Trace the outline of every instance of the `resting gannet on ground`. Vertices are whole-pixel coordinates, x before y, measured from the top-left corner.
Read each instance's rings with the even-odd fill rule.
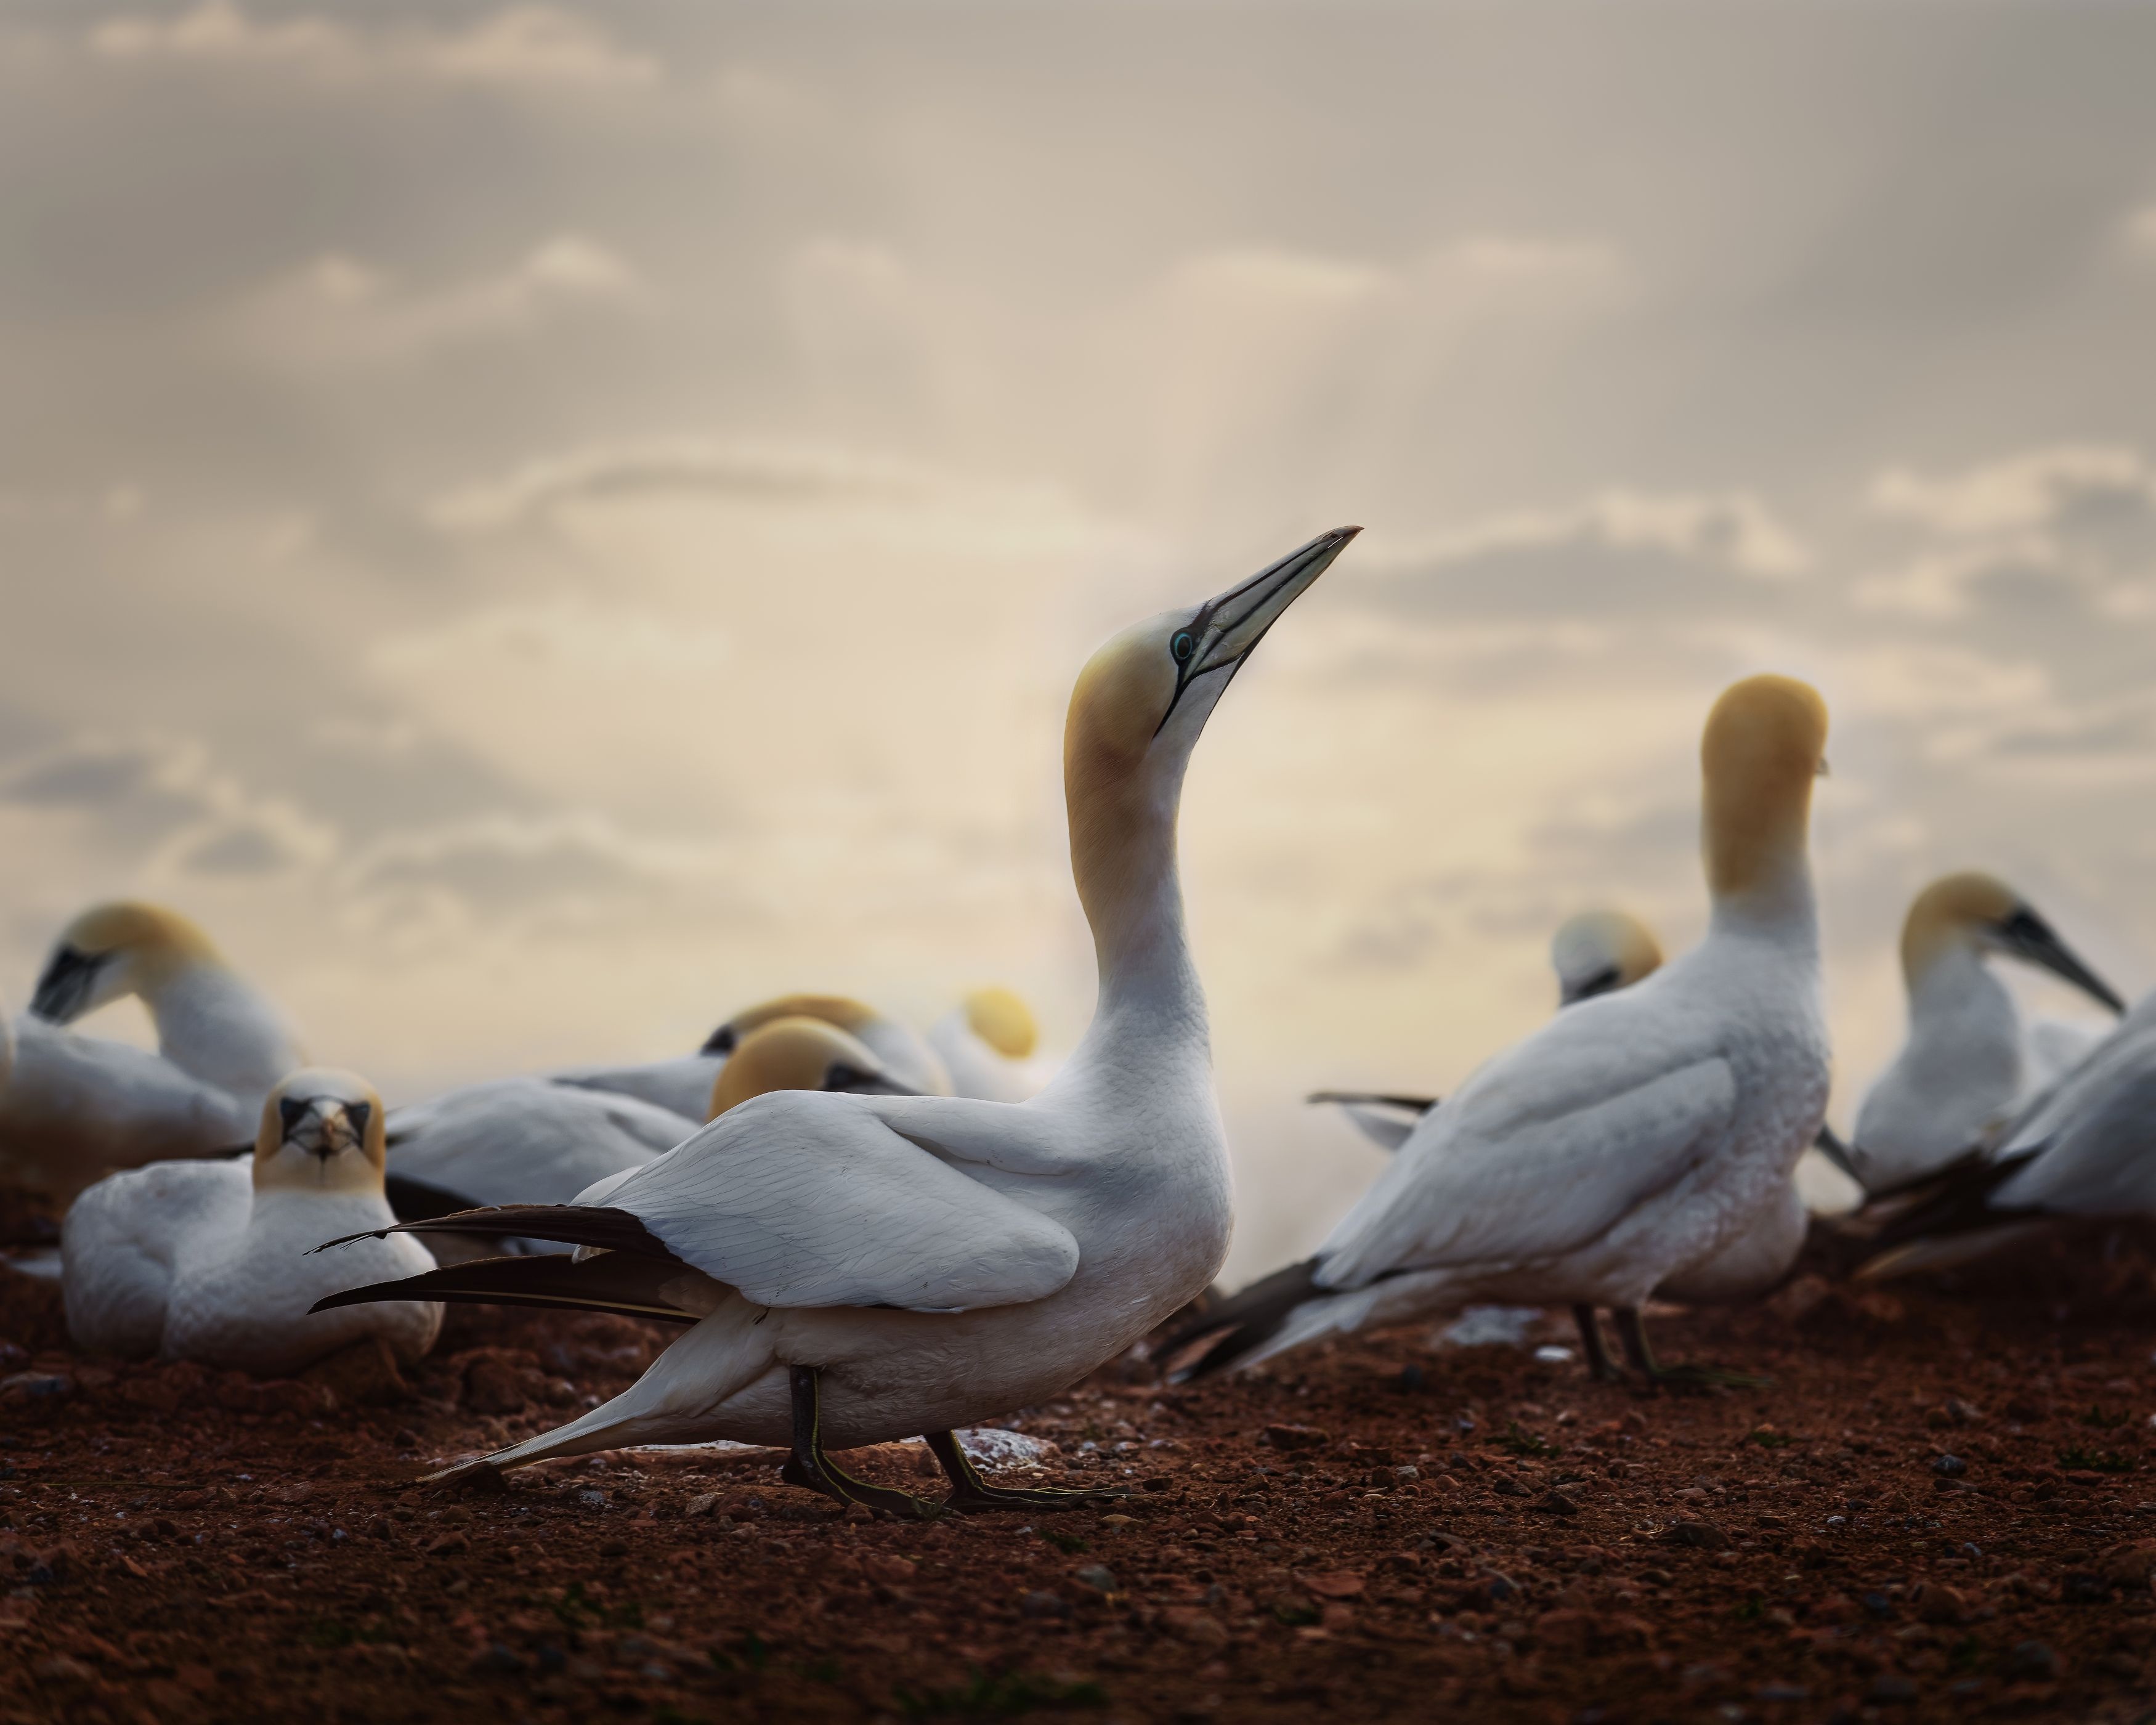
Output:
[[[383,1111],[373,1089],[351,1073],[310,1068],[289,1075],[264,1102],[251,1160],[162,1162],[116,1174],[88,1189],[69,1210],[62,1226],[63,1290],[69,1331],[78,1345],[98,1353],[190,1360],[267,1375],[288,1374],[367,1336],[382,1336],[403,1364],[417,1361],[433,1344],[442,1321],[439,1304],[405,1301],[310,1313],[312,1303],[362,1278],[415,1273],[433,1261],[415,1240],[365,1239],[355,1260],[311,1254],[324,1231],[383,1228],[393,1219],[382,1193]]]
[[[714,1085],[740,1038],[759,1026],[784,1017],[822,1019],[871,1049],[893,1080],[914,1094],[947,1094],[951,1090],[938,1058],[916,1033],[855,999],[835,994],[798,993],[761,1003],[721,1022],[695,1055],[625,1066],[590,1065],[558,1070],[545,1076],[553,1082],[568,1086],[627,1095],[694,1121],[705,1119]]]
[[[143,903],[102,904],[79,916],[65,930],[38,978],[28,1014],[16,1024],[18,1056],[13,1080],[0,1095],[0,1165],[21,1183],[65,1199],[113,1170],[162,1158],[240,1152],[252,1139],[264,1095],[305,1059],[289,1021],[264,993],[232,969],[203,930],[175,911]],[[159,1036],[158,1054],[64,1028],[97,1008],[131,993],[144,1001]]]
[[[952,1094],[985,1101],[1019,1102],[1034,1096],[1053,1077],[1053,1067],[1037,1058],[1038,1029],[1031,1012],[1022,999],[1007,989],[993,987],[973,990],[957,1007],[932,1027],[927,1041],[948,1074]]]
[[[1653,1363],[1637,1310],[1657,1284],[1720,1253],[1782,1198],[1797,1160],[1820,1129],[1827,1095],[1829,1055],[1820,1001],[1817,919],[1805,841],[1812,783],[1822,766],[1827,714],[1815,691],[1790,679],[1760,675],[1733,685],[1714,704],[1703,737],[1703,850],[1713,911],[1701,945],[1634,986],[1580,1002],[1476,1071],[1455,1095],[1431,1110],[1317,1255],[1245,1290],[1205,1324],[1219,1337],[1187,1376],[1250,1364],[1327,1333],[1417,1318],[1471,1302],[1612,1307],[1631,1363],[1651,1379],[1678,1375]],[[1609,1369],[1589,1326],[1591,1365]]]
[[[1174,844],[1179,793],[1190,752],[1224,689],[1276,619],[1331,563],[1356,530],[1327,533],[1209,602],[1133,626],[1099,649],[1078,677],[1065,726],[1065,776],[1074,880],[1097,946],[1099,1005],[1083,1042],[1045,1091],[1026,1103],[776,1091],[733,1109],[669,1155],[613,1186],[602,1204],[513,1208],[448,1219],[479,1234],[539,1235],[578,1244],[579,1261],[527,1260],[557,1297],[583,1280],[583,1305],[645,1312],[664,1306],[693,1325],[627,1393],[577,1420],[487,1458],[503,1466],[623,1445],[730,1440],[792,1446],[786,1477],[838,1499],[907,1515],[922,1512],[918,1500],[847,1477],[825,1452],[923,1433],[952,1479],[951,1507],[1055,1508],[1081,1497],[988,1486],[956,1446],[951,1430],[1060,1392],[1128,1346],[1207,1284],[1224,1255],[1230,1223],[1229,1168],[1211,1071],[1204,999],[1186,937]],[[454,1271],[337,1296],[339,1302],[455,1291]]]
[[[2025,1092],[2025,1038],[2013,998],[1985,964],[1988,955],[1999,953],[2050,972],[2118,1014],[2125,1004],[2010,887],[1989,875],[1972,871],[1948,875],[1928,885],[1912,901],[1903,927],[1900,952],[1907,993],[1908,1029],[1903,1045],[1860,1106],[1851,1145],[1853,1173],[1870,1194],[1884,1194],[1912,1185],[1975,1149],[2010,1118]]]
[[[567,1203],[596,1183],[644,1165],[694,1134],[701,1124],[749,1096],[782,1088],[843,1090],[884,1094],[913,1094],[865,1045],[824,1019],[798,1014],[761,1020],[722,1061],[693,1117],[677,1115],[629,1096],[523,1077],[485,1082],[391,1113],[388,1122],[390,1200],[398,1220],[422,1220],[481,1205]]]
[[[1964,1263],[2064,1221],[2156,1216],[2156,993],[2151,993],[2124,1016],[2117,1029],[2064,1079],[2037,1100],[2001,1134],[1989,1160],[1971,1160],[1949,1171],[1907,1212],[1889,1220],[1876,1238],[1881,1250],[1859,1269],[1861,1277],[1879,1279]]]

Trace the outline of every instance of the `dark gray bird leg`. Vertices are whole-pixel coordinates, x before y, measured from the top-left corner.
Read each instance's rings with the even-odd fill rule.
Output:
[[[820,1492],[844,1505],[860,1504],[875,1512],[902,1519],[928,1520],[941,1515],[941,1506],[898,1490],[875,1486],[850,1476],[831,1461],[820,1442],[820,1370],[812,1367],[789,1367],[793,1420],[793,1450],[782,1469],[782,1478],[788,1484]]]
[[[950,1430],[927,1434],[925,1440],[950,1479],[952,1488],[944,1507],[968,1513],[993,1511],[1053,1511],[1086,1507],[1089,1503],[1130,1495],[1120,1489],[1006,1488],[992,1486],[986,1481]]]

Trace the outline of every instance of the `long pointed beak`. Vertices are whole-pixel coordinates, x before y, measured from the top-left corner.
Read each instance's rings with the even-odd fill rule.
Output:
[[[2004,951],[2025,962],[2049,972],[2076,988],[2118,1015],[2128,1009],[2123,999],[2070,949],[2041,917],[2025,909],[2018,911],[1999,927],[1998,937]]]
[[[1276,620],[1321,576],[1361,528],[1349,526],[1324,533],[1202,606],[1189,628],[1196,644],[1180,670],[1175,692],[1154,732],[1163,730],[1190,687],[1202,677],[1224,670],[1229,681]]]
[[[1346,526],[1322,534],[1209,603],[1201,613],[1199,647],[1188,675],[1192,677],[1238,665],[1249,656],[1276,619],[1319,578],[1359,531],[1360,526]]]
[[[87,1008],[100,960],[66,944],[55,950],[37,980],[29,1007],[31,1014],[55,1024],[66,1024],[82,1014]]]

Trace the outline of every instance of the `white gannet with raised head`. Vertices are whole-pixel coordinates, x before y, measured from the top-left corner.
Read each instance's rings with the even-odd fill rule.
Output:
[[[1708,935],[1697,947],[1632,987],[1580,1002],[1476,1071],[1456,1094],[1432,1110],[1314,1258],[1267,1277],[1206,1318],[1219,1337],[1188,1375],[1247,1365],[1323,1335],[1485,1301],[1614,1308],[1630,1363],[1651,1379],[1675,1375],[1652,1361],[1637,1309],[1659,1283],[1720,1253],[1782,1199],[1797,1161],[1821,1127],[1830,1062],[1821,1005],[1817,917],[1806,845],[1811,788],[1824,763],[1825,707],[1809,685],[1771,675],[1737,683],[1714,704],[1702,737],[1702,843],[1712,908]],[[1597,1337],[1589,1363],[1606,1373]]]
[[[1989,955],[2001,954],[2048,971],[2118,1013],[2124,1003],[2012,888],[1989,874],[1966,870],[1936,880],[1915,896],[1904,922],[1900,954],[1907,994],[1907,1033],[1902,1046],[1861,1104],[1850,1147],[1855,1173],[1870,1194],[1884,1194],[1909,1186],[1976,1149],[2010,1119],[2025,1091],[2025,1036],[2013,997],[1985,964]]]
[[[287,1019],[262,992],[232,969],[202,929],[174,911],[144,903],[120,902],[100,905],[76,917],[61,936],[37,981],[29,1013],[15,1024],[17,1057],[12,1081],[0,1094],[0,1168],[22,1183],[66,1199],[111,1171],[162,1158],[239,1153],[252,1140],[264,1095],[305,1057]],[[109,1039],[81,1035],[64,1027],[97,1008],[131,993],[142,999],[160,1038],[156,1055]]]
[[[968,993],[963,1003],[931,1027],[927,1040],[948,1074],[952,1094],[986,1101],[1015,1102],[1025,1101],[1042,1089],[1053,1076],[1053,1066],[1038,1058],[1038,1029],[1031,1011],[1018,995],[1001,987],[985,987]]]
[[[579,1260],[528,1259],[556,1299],[572,1276],[587,1284],[581,1303],[645,1311],[665,1305],[694,1324],[628,1392],[575,1421],[487,1458],[504,1466],[627,1444],[730,1439],[792,1446],[787,1478],[844,1502],[916,1514],[916,1499],[846,1477],[826,1452],[924,1432],[953,1482],[949,1504],[964,1509],[1057,1507],[1070,1498],[988,1486],[957,1449],[951,1430],[1057,1394],[1125,1348],[1207,1285],[1226,1251],[1231,1212],[1228,1158],[1212,1076],[1204,998],[1189,949],[1176,862],[1176,815],[1189,754],[1223,691],[1276,619],[1332,562],[1355,530],[1324,535],[1209,602],[1132,627],[1098,650],[1079,676],[1065,726],[1065,775],[1074,879],[1097,947],[1100,999],[1086,1037],[1046,1090],[1027,1103],[776,1091],[734,1108],[669,1155],[613,1186],[604,1204],[511,1209],[452,1219],[475,1232],[542,1235],[577,1244]],[[459,1272],[449,1271],[340,1298],[457,1296]]]
[[[70,1209],[63,1224],[63,1289],[69,1332],[79,1346],[100,1354],[189,1360],[266,1375],[287,1374],[370,1335],[383,1337],[402,1363],[415,1363],[433,1344],[442,1321],[439,1304],[406,1301],[311,1313],[311,1304],[364,1278],[419,1272],[433,1262],[416,1240],[401,1237],[365,1240],[359,1259],[341,1260],[311,1253],[325,1230],[381,1229],[393,1219],[382,1192],[383,1110],[373,1090],[354,1074],[307,1068],[289,1075],[264,1102],[251,1159],[157,1163],[116,1174],[88,1189]]]

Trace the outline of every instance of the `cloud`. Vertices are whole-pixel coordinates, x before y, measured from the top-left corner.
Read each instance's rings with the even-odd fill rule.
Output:
[[[207,750],[196,742],[88,735],[0,768],[0,803],[84,822],[109,849],[129,857],[197,874],[232,875],[266,874],[323,860],[333,848],[332,831],[284,801],[253,795],[234,777],[215,768]]]
[[[468,915],[492,916],[612,900],[679,879],[695,865],[691,853],[637,841],[604,818],[587,813],[534,818],[490,814],[421,833],[395,835],[376,843],[355,860],[350,872],[352,883],[361,892],[379,896],[447,899]]]
[[[2077,516],[2123,507],[2138,514],[2156,507],[2156,473],[2136,450],[2112,445],[2068,444],[2033,449],[1976,466],[1944,478],[1929,479],[1897,467],[1883,472],[1871,484],[1869,501],[1874,511],[1943,536],[1962,538],[2056,526]]]
[[[450,85],[539,90],[613,90],[649,85],[661,75],[655,59],[619,45],[602,26],[577,13],[547,5],[509,6],[449,33],[410,24],[360,29],[331,16],[303,13],[259,20],[231,0],[204,0],[192,9],[167,17],[124,14],[98,24],[87,37],[93,53],[116,61],[247,68],[336,81],[400,79]]]
[[[563,316],[587,311],[630,311],[649,303],[647,287],[634,267],[604,245],[582,234],[565,233],[551,237],[501,271],[430,290],[403,286],[384,270],[339,252],[325,254],[273,282],[244,304],[237,320],[244,340],[285,359],[311,363],[363,364],[418,355],[454,342],[527,337]]]
[[[501,478],[476,483],[444,494],[429,506],[429,519],[441,528],[465,531],[495,531],[540,520],[567,506],[645,496],[690,495],[752,504],[814,505],[848,501],[904,502],[923,500],[940,487],[926,472],[893,460],[854,455],[827,449],[660,439],[593,446],[531,463]]]
[[[2156,264],[2156,203],[2150,203],[2133,210],[2120,224],[2120,237],[2130,255],[2144,263]]]
[[[1706,603],[1753,607],[1810,565],[1810,549],[1767,506],[1750,493],[1650,493],[1610,488],[1570,506],[1506,513],[1395,547],[1373,546],[1367,559],[1386,576],[1358,589],[1379,607],[1417,612],[1529,616],[1558,620],[1594,615],[1635,616]]]
[[[1980,607],[2002,608],[2020,597],[2046,605],[2063,593],[2080,599],[2097,614],[2124,622],[2148,614],[2149,578],[2156,570],[2156,469],[2134,449],[2099,444],[2064,444],[2028,450],[1940,478],[1927,478],[1897,467],[1879,475],[1870,488],[1869,502],[1875,512],[1921,530],[1931,542],[1900,567],[1869,577],[1857,583],[1853,596],[1861,608],[1937,619],[1962,616]]]

